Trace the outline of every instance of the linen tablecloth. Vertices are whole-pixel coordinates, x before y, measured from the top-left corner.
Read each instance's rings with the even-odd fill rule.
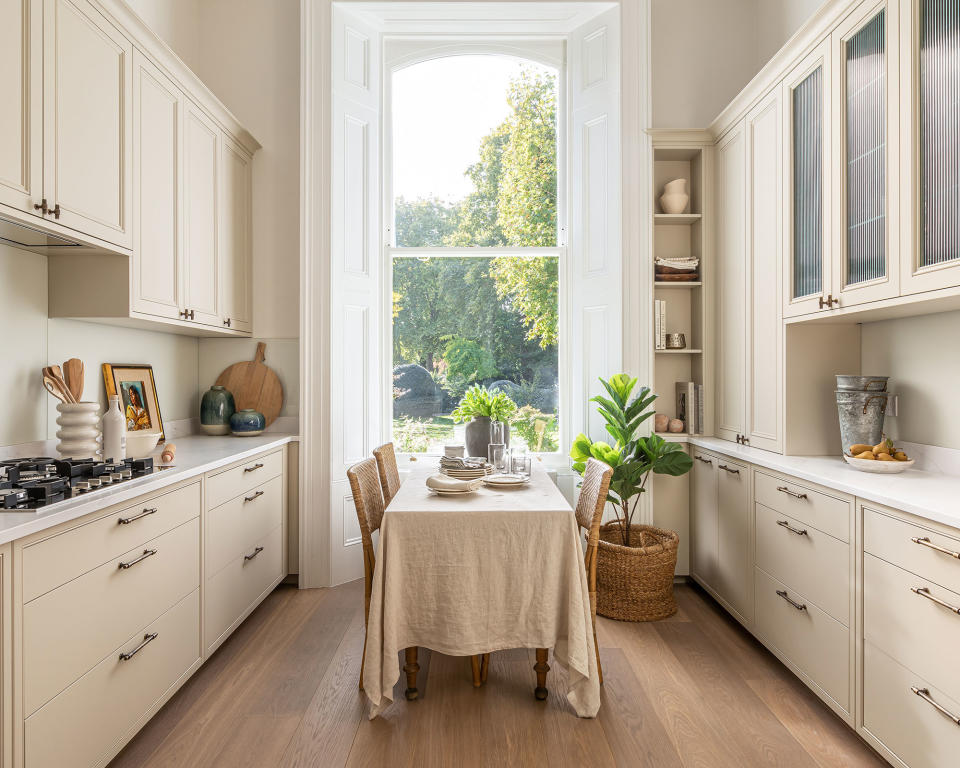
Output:
[[[579,716],[595,717],[600,701],[588,589],[579,532],[573,512],[540,463],[535,461],[531,483],[519,489],[480,488],[476,493],[458,497],[432,495],[425,485],[426,476],[436,471],[432,463],[410,474],[388,507],[381,526],[368,622],[363,686],[371,703],[371,720],[391,703],[393,687],[401,674],[397,651],[414,645],[457,657],[515,648],[554,648],[554,659],[568,668],[568,699]]]

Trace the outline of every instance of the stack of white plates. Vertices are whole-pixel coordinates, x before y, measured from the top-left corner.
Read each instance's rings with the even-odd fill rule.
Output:
[[[452,460],[446,457],[440,459],[440,472],[445,475],[454,478],[464,480],[471,480],[483,477],[489,475],[493,472],[493,466],[486,462],[474,461],[459,459]]]
[[[430,488],[429,490],[436,495],[445,496],[458,496],[467,495],[475,492],[476,489],[465,489],[461,490],[449,489],[442,489]]]
[[[498,474],[485,477],[483,482],[486,486],[507,488],[508,487],[518,487],[529,483],[530,478],[525,476],[510,474]]]

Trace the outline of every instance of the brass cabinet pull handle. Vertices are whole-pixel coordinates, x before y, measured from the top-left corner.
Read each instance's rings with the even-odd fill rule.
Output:
[[[263,495],[264,495],[264,491],[258,489],[252,496],[244,497],[244,502],[251,502]]]
[[[244,556],[244,561],[248,561],[252,560],[263,551],[264,547],[260,546],[257,546],[254,551],[250,554]]]
[[[912,692],[927,702],[943,715],[947,717],[960,727],[960,718],[952,713],[934,700],[930,695],[929,689],[925,688],[920,689],[912,685],[911,688]]]
[[[914,587],[909,588],[913,593],[925,598],[959,615],[960,615],[960,608],[952,605],[934,596],[930,593],[929,588],[923,587],[918,588]]]
[[[789,489],[788,487],[784,486],[779,486],[776,490],[798,499],[808,499],[807,494],[803,493],[798,493]]]
[[[33,206],[34,210],[40,210],[42,213],[42,215],[46,215],[49,209],[48,204],[46,198],[43,198],[40,204],[34,204]]]
[[[56,219],[59,219],[61,214],[61,209],[59,203],[57,203],[54,208],[49,210],[49,213],[52,213]]]
[[[158,508],[144,508],[142,512],[133,516],[125,518],[118,518],[118,524],[123,525],[129,524],[135,521],[158,512]]]
[[[118,563],[118,569],[128,569],[148,558],[156,554],[158,550],[154,549],[150,550],[146,548],[141,555],[130,561]]]
[[[244,473],[252,472],[264,466],[263,463],[257,463],[252,466],[244,468]]]
[[[798,529],[791,526],[788,521],[784,520],[776,520],[777,525],[783,527],[792,533],[802,536],[807,536],[809,532],[805,529]]]
[[[701,462],[712,466],[712,460],[705,458],[700,455],[695,455],[695,459]]]
[[[179,316],[183,318],[184,319],[189,319],[189,310],[184,309],[179,312]]]
[[[718,464],[718,468],[723,470],[731,474],[735,474],[739,475],[741,470],[731,468],[726,465]]]
[[[960,559],[960,552],[956,552],[939,546],[931,542],[931,540],[927,537],[912,537],[911,541],[916,544],[924,546],[947,555],[956,559]]]
[[[223,320],[223,325],[227,327],[231,327],[231,318],[227,318]]]
[[[776,590],[776,594],[782,598],[796,609],[799,611],[803,611],[807,610],[807,605],[799,603],[790,598],[788,594],[785,590]]]
[[[126,661],[131,659],[147,645],[158,637],[158,633],[149,633],[144,635],[142,642],[135,647],[132,651],[119,653],[119,661]]]

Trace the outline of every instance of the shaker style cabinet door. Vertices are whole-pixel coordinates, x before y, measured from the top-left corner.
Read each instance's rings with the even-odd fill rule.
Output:
[[[793,317],[826,310],[833,306],[832,268],[830,259],[831,183],[830,144],[831,104],[829,97],[832,73],[830,56],[831,46],[828,39],[815,49],[785,78],[783,87],[784,139],[783,197],[785,206],[783,254],[784,258],[783,284],[784,290],[783,317]]]
[[[40,211],[33,208],[42,200],[42,113],[43,63],[42,58],[43,0],[5,0],[0,6],[0,70],[5,74],[0,80],[0,101],[4,105],[0,112],[0,202],[21,211],[40,216]]]
[[[775,89],[746,116],[748,175],[748,283],[747,310],[748,314],[746,372],[748,396],[747,428],[746,433],[749,446],[778,452],[782,451],[783,331],[781,319],[780,282],[782,235],[781,231],[782,213],[782,98],[780,89]]]
[[[191,313],[189,319],[197,323],[220,327],[222,322],[219,311],[220,247],[218,234],[220,158],[220,131],[210,118],[189,101],[184,114],[184,213],[183,217],[184,237],[184,309]]]
[[[717,389],[716,414],[717,436],[736,441],[737,436],[746,434],[747,297],[746,166],[745,126],[742,121],[721,138],[716,147],[717,268],[715,273],[717,277]]]
[[[752,513],[749,488],[750,479],[748,465],[735,463],[724,457],[719,457],[717,466],[718,510],[718,540],[717,551],[718,575],[715,590],[743,618],[749,623],[753,617],[753,555],[751,542],[752,528]]]
[[[134,102],[133,149],[135,174],[134,207],[136,215],[135,242],[132,264],[131,307],[134,311],[176,319],[182,310],[182,243],[181,212],[182,193],[180,168],[182,143],[182,115],[183,97],[174,84],[142,55],[135,50],[133,96]]]
[[[717,576],[718,516],[717,458],[691,446],[691,454],[694,460],[691,483],[691,572],[706,584],[714,588]]]
[[[960,99],[960,7],[955,0],[901,0],[901,78],[904,88],[900,117],[902,154],[901,163],[901,293],[910,294],[960,285]]]
[[[251,174],[251,158],[238,146],[225,136],[221,143],[221,167],[219,225],[219,264],[220,274],[219,287],[220,293],[219,308],[222,326],[235,330],[251,331],[252,247],[251,213],[252,209]]]
[[[132,247],[132,44],[94,8],[83,0],[45,0],[44,13],[43,87],[44,143],[43,193],[49,203],[59,214],[49,214],[57,223],[125,248]]]
[[[834,32],[832,38],[832,59],[834,66],[833,154],[834,224],[833,296],[842,307],[899,296],[899,134],[898,1],[876,3],[871,0],[858,6]]]

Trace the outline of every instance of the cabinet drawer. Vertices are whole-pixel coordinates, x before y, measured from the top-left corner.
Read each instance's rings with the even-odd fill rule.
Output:
[[[146,497],[134,504],[93,521],[23,547],[22,566],[23,600],[27,602],[134,548],[200,514],[200,482],[161,495]]]
[[[815,604],[843,624],[849,627],[851,586],[850,545],[807,524],[758,503],[756,507],[756,565],[783,583],[805,595]]]
[[[874,555],[955,592],[960,593],[960,560],[947,553],[941,552],[927,545],[934,545],[955,553],[960,551],[960,541],[864,507],[863,521],[864,529],[864,551]]]
[[[864,642],[863,727],[912,768],[942,768],[956,764],[960,746],[960,727],[913,690],[915,687],[956,717],[960,717],[960,702],[950,699],[941,691],[888,656],[869,642]]]
[[[133,633],[114,649],[83,677],[27,719],[24,724],[25,768],[87,768],[115,752],[137,722],[181,677],[199,658],[199,590],[195,590],[153,622]],[[131,652],[144,642],[145,635],[157,635],[131,658],[122,661],[119,654]]]
[[[209,511],[207,515],[207,524],[205,571],[208,577],[214,575],[231,560],[252,550],[255,545],[282,522],[282,510],[283,477],[276,477],[266,483]]]
[[[23,613],[24,710],[29,715],[89,670],[110,651],[150,621],[160,615],[199,586],[199,519],[194,519],[138,547],[25,605]],[[156,552],[127,568],[119,568],[119,563],[130,563],[146,552]]]
[[[755,471],[755,500],[773,510],[790,516],[803,523],[814,527],[844,542],[850,542],[850,523],[853,510],[851,501],[831,496],[791,480],[773,476],[759,471]]]
[[[893,658],[931,682],[951,697],[960,700],[960,667],[956,662],[956,651],[960,646],[960,615],[930,599],[935,598],[960,609],[960,595],[950,591],[890,564],[870,554],[865,554],[864,562],[864,637]],[[928,590],[918,595],[911,589]]]
[[[206,508],[210,509],[224,503],[229,500],[246,493],[270,479],[282,473],[282,449],[272,453],[255,457],[240,465],[218,473],[207,476]]]
[[[849,630],[810,602],[805,596],[788,588],[757,567],[756,578],[757,629],[759,633],[797,666],[846,711],[850,711],[849,692]],[[800,610],[781,596],[777,591],[786,592],[787,597],[806,608]]]
[[[282,577],[282,527],[278,526],[257,544],[251,546],[249,552],[232,560],[217,573],[206,580],[205,614],[205,647],[209,648],[224,632],[274,582]],[[251,559],[244,559],[255,553],[257,547],[264,548]]]

